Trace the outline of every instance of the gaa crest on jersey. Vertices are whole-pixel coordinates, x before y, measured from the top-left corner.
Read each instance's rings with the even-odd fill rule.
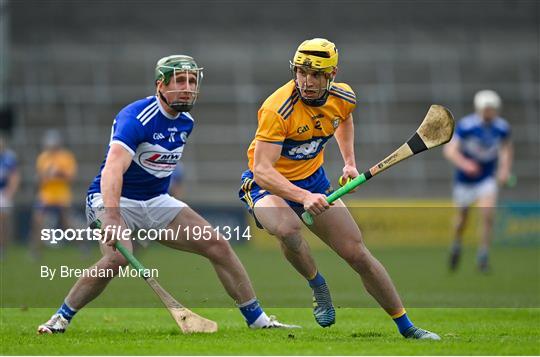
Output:
[[[341,119],[338,117],[337,117],[332,120],[332,122],[333,128],[336,129],[339,127]]]

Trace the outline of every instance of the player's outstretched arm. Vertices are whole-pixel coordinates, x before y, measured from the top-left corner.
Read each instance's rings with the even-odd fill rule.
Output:
[[[277,144],[261,141],[260,140],[256,143],[254,155],[254,179],[260,187],[273,193],[274,194],[286,199],[300,203],[304,201],[305,197],[309,192],[292,184],[281,174],[273,167],[280,157],[282,146]]]
[[[355,154],[354,151],[354,126],[352,114],[349,114],[346,120],[344,120],[336,130],[334,135],[338,144],[340,151],[344,161],[343,175],[342,176],[345,180],[349,178],[353,179],[359,175],[359,174],[356,168]]]
[[[470,160],[460,153],[459,148],[459,139],[454,138],[444,146],[443,153],[446,159],[452,163],[452,164],[466,173],[471,176],[475,176],[480,173],[480,169],[478,165],[474,161]]]
[[[497,175],[497,181],[501,184],[506,184],[510,178],[512,165],[513,161],[513,146],[512,141],[508,139],[502,143],[499,154],[499,165]]]
[[[106,208],[113,207],[119,207],[122,186],[123,184],[123,175],[130,165],[132,160],[132,156],[125,148],[118,144],[112,143],[108,153],[105,165],[102,171],[101,190],[103,197],[103,201]]]
[[[11,174],[9,177],[7,186],[5,191],[6,193],[7,198],[11,200],[15,195],[19,187],[21,178],[20,172],[18,168],[16,168]]]
[[[102,171],[101,186],[101,190],[105,210],[105,214],[102,220],[102,227],[105,228],[110,225],[122,226],[122,221],[120,213],[120,200],[123,182],[123,175],[130,165],[132,160],[132,155],[123,147],[120,144],[112,143],[108,152],[105,165]],[[110,240],[108,244],[114,247],[114,240]],[[111,239],[111,237],[105,237],[105,241]]]
[[[260,187],[276,195],[285,199],[303,204],[305,209],[315,216],[323,212],[330,207],[324,195],[320,194],[314,194],[293,184],[275,169],[274,165],[280,157],[282,146],[276,144],[258,140],[255,147],[254,160],[254,179]]]

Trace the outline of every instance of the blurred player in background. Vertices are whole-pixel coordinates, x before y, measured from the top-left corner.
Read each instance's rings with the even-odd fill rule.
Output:
[[[56,221],[56,225],[62,229],[66,229],[71,226],[70,217],[70,211],[72,200],[72,194],[71,185],[77,173],[77,164],[76,159],[72,152],[64,147],[62,138],[60,132],[56,130],[48,130],[43,137],[43,150],[39,155],[36,162],[36,170],[38,178],[38,193],[33,215],[30,251],[32,257],[36,259],[40,258],[42,245],[40,234],[46,223]],[[49,218],[54,218],[54,220],[49,221]]]
[[[171,180],[169,190],[170,195],[180,200],[183,194],[184,184],[184,165],[179,161],[171,176]]]
[[[172,55],[158,60],[155,70],[156,95],[131,103],[119,112],[114,121],[108,150],[98,175],[89,187],[87,199],[87,219],[89,224],[99,219],[102,229],[120,227],[129,229],[133,232],[139,229],[168,229],[179,233],[178,238],[169,236],[157,242],[171,248],[203,255],[210,261],[227,293],[233,298],[250,328],[288,328],[297,326],[286,325],[265,314],[256,297],[246,271],[226,239],[213,230],[209,223],[186,204],[168,194],[171,175],[181,157],[185,145],[194,125],[194,120],[189,112],[197,99],[203,69],[191,57],[183,55]],[[62,305],[50,320],[38,327],[38,334],[64,332],[76,312],[97,297],[114,277],[99,277],[81,277],[70,290]],[[129,263],[114,247],[116,237],[107,237],[107,243],[100,244],[103,257],[90,268],[100,271],[112,271],[118,275],[119,268]],[[209,239],[189,239],[191,233],[179,228],[199,228],[210,234]],[[132,240],[122,240],[120,243],[132,252],[133,246]]]
[[[248,150],[249,169],[243,173],[239,196],[247,205],[259,225],[278,238],[284,255],[295,268],[308,282],[313,292],[314,306],[313,314],[318,324],[325,328],[335,323],[335,311],[328,286],[322,275],[318,270],[307,244],[301,234],[302,222],[299,216],[305,209],[314,216],[314,224],[308,227],[348,263],[359,275],[368,291],[395,321],[401,334],[406,338],[423,339],[439,339],[438,335],[414,326],[408,317],[397,292],[385,269],[377,259],[373,257],[363,242],[361,233],[353,218],[341,200],[336,201],[331,209],[325,198],[333,190],[323,168],[323,151],[328,140],[335,136],[344,162],[342,177],[346,180],[358,176],[354,152],[354,129],[352,113],[356,105],[355,95],[350,86],[344,83],[333,83],[337,73],[338,53],[334,44],[324,39],[317,38],[305,41],[299,46],[291,63],[293,79],[274,92],[263,104],[258,113],[258,126],[255,137]]]
[[[501,100],[498,94],[491,90],[484,90],[477,92],[474,98],[475,112],[463,118],[458,122],[453,140],[444,147],[444,153],[446,157],[456,168],[454,181],[453,198],[455,204],[458,209],[454,235],[454,240],[451,250],[449,264],[451,270],[455,270],[458,266],[460,259],[463,234],[467,221],[470,206],[476,203],[480,209],[482,225],[481,237],[477,257],[478,269],[483,272],[489,272],[489,263],[488,254],[493,231],[495,212],[497,201],[498,186],[505,184],[510,180],[513,155],[513,150],[510,138],[510,127],[506,120],[500,117]]]
[[[9,150],[7,144],[7,140],[4,135],[0,132],[0,259],[3,259],[8,243],[12,240],[13,236],[12,212],[11,212],[13,205],[13,199],[20,183],[20,174],[17,165],[16,157],[13,151]]]

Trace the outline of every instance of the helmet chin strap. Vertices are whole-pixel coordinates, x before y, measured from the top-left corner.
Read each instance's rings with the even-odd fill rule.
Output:
[[[166,105],[173,110],[178,113],[183,112],[188,112],[193,108],[193,104],[190,104],[178,102],[169,103],[161,91],[158,90],[159,97],[163,100]]]

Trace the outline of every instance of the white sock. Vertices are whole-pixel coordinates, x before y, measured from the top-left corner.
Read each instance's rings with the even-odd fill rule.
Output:
[[[250,325],[248,326],[251,328],[261,328],[269,325],[270,321],[269,317],[267,316],[265,312],[261,312],[263,313]]]

